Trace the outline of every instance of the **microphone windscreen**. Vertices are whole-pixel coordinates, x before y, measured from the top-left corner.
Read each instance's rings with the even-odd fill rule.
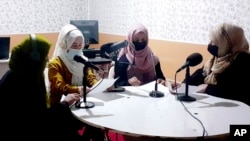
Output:
[[[105,52],[109,54],[118,50],[121,48],[126,47],[128,45],[128,41],[126,40],[122,41],[113,43],[109,43],[102,45],[101,50],[103,52]]]
[[[75,55],[73,59],[77,62],[84,64],[86,67],[90,67],[98,71],[100,70],[100,69],[91,63],[86,60],[80,56],[79,55]]]
[[[195,66],[202,62],[203,58],[201,54],[199,53],[194,53],[190,55],[189,55],[186,61],[189,62],[189,66]]]
[[[75,55],[73,59],[77,62],[84,63],[87,61],[85,60],[81,57],[82,56],[77,55]]]
[[[112,52],[111,45],[112,47],[113,43],[107,43],[103,45],[102,45],[100,49],[100,51],[106,53],[104,52],[111,53]]]
[[[128,41],[127,40],[123,40],[125,41],[117,42],[111,45],[112,52],[116,51],[121,48],[126,47],[128,45]]]

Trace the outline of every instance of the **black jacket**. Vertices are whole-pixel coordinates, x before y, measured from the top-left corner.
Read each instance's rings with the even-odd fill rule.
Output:
[[[205,93],[215,96],[229,99],[236,100],[243,102],[249,105],[250,105],[250,99],[248,98],[250,94],[250,82],[249,84],[250,78],[250,54],[246,53],[240,53],[236,58],[236,59],[232,61],[230,66],[220,74],[218,74],[216,78],[217,82],[217,85],[210,85],[206,88]],[[203,84],[204,82],[205,76],[202,75],[203,71],[203,69],[201,68],[197,70],[190,76],[189,83],[191,85],[196,85]]]
[[[119,77],[117,81],[116,80],[115,85],[116,87],[123,86],[130,86],[130,84],[128,82],[127,69],[130,64],[128,60],[125,55],[121,57],[120,60],[115,63],[115,78]],[[165,80],[164,74],[163,73],[161,69],[160,62],[156,64],[155,67],[156,79],[162,78],[161,79]]]
[[[47,109],[46,102],[46,90],[43,76],[33,74],[25,75],[16,74],[9,70],[2,78],[0,82],[1,112],[1,137],[7,137],[4,139],[10,140],[18,138],[20,141],[21,139],[28,140],[51,140],[49,139],[58,140],[78,140],[79,135],[77,134],[77,130],[83,127],[81,122],[77,120],[72,114],[67,103],[63,102],[62,103],[58,103]]]

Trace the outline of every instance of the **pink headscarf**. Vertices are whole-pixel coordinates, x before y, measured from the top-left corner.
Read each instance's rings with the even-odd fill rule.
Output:
[[[127,47],[121,49],[118,56],[118,61],[125,53],[128,60],[131,64],[135,63],[135,65],[130,65],[130,67],[128,69],[128,77],[134,77],[132,76],[140,77],[137,75],[143,75],[140,81],[144,82],[146,83],[154,80],[155,78],[155,72],[154,68],[157,63],[159,62],[159,58],[153,54],[152,50],[149,48],[148,43],[149,39],[148,38],[148,32],[147,28],[143,25],[142,24],[138,24],[131,29],[127,37],[127,40],[129,43]],[[133,36],[134,36],[140,32],[142,32],[146,35],[146,39],[147,43],[145,48],[141,50],[137,51],[135,49],[133,43]]]

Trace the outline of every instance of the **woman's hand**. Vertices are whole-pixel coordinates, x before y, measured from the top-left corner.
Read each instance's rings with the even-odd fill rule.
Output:
[[[160,84],[164,85],[165,87],[166,85],[166,81],[163,79],[157,79],[157,83]]]
[[[168,80],[167,82],[166,80],[166,83],[169,88],[170,93],[175,94],[176,94],[176,90],[180,87],[181,87],[182,84],[181,83]]]
[[[135,77],[130,78],[128,81],[128,83],[132,86],[140,86],[141,85],[141,81],[136,78],[138,77],[133,76]]]
[[[181,83],[170,82],[170,86],[171,86],[173,90],[174,88],[174,90],[180,87],[181,87]]]
[[[200,85],[199,85],[196,91],[198,93],[204,93],[207,87],[207,84],[202,84]]]
[[[80,94],[76,93],[70,93],[66,95],[63,101],[67,102],[69,106],[73,104],[77,101],[80,101],[80,97],[81,99]]]
[[[78,87],[79,93],[81,97],[82,97],[84,93],[83,92],[83,86],[79,86],[81,87]],[[86,93],[88,94],[90,92],[91,88],[87,87],[86,88]]]

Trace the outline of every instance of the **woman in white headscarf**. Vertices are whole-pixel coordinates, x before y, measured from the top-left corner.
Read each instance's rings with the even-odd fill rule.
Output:
[[[83,35],[80,30],[79,30],[74,26],[70,24],[67,24],[62,28],[60,33],[59,34],[54,53],[51,60],[48,65],[48,76],[50,83],[50,98],[51,104],[53,104],[61,100],[62,95],[64,94],[65,95],[69,93],[78,93],[82,96],[83,75],[86,75],[87,80],[87,84],[84,84],[89,87],[90,87],[94,85],[94,84],[98,82],[97,78],[92,69],[90,67],[87,71],[87,74],[83,74],[83,70],[84,64],[76,62],[73,58],[76,55],[80,56],[86,60],[89,59],[84,56],[82,51],[84,44],[84,39]],[[87,88],[87,93],[89,90],[89,88]]]
[[[203,92],[212,95],[225,98],[237,100],[244,102],[250,106],[250,100],[246,98],[248,93],[250,95],[249,83],[245,83],[250,80],[250,61],[249,46],[248,42],[245,37],[243,29],[239,26],[227,23],[223,23],[214,28],[210,33],[210,42],[207,49],[212,56],[209,60],[205,63],[203,68],[199,69],[193,74],[191,76],[189,83],[192,85],[198,85],[203,84],[203,89],[199,92]]]
[[[81,57],[86,60],[88,60],[88,58],[84,56],[82,51],[84,44],[84,37],[80,30],[70,24],[66,24],[61,30],[59,34],[54,53],[48,65],[48,76],[50,83],[50,104],[53,105],[61,100],[62,95],[66,95],[69,93],[78,93],[81,97],[83,94],[83,76],[86,75],[87,82],[86,87],[87,85],[87,92],[89,92],[89,87],[93,86],[94,84],[98,82],[97,78],[91,68],[88,67],[87,74],[83,74],[84,64],[74,61],[74,56],[77,55]],[[94,141],[104,140],[104,135],[101,129],[89,126],[82,123],[82,127],[86,126],[82,139],[87,141],[92,139]]]

